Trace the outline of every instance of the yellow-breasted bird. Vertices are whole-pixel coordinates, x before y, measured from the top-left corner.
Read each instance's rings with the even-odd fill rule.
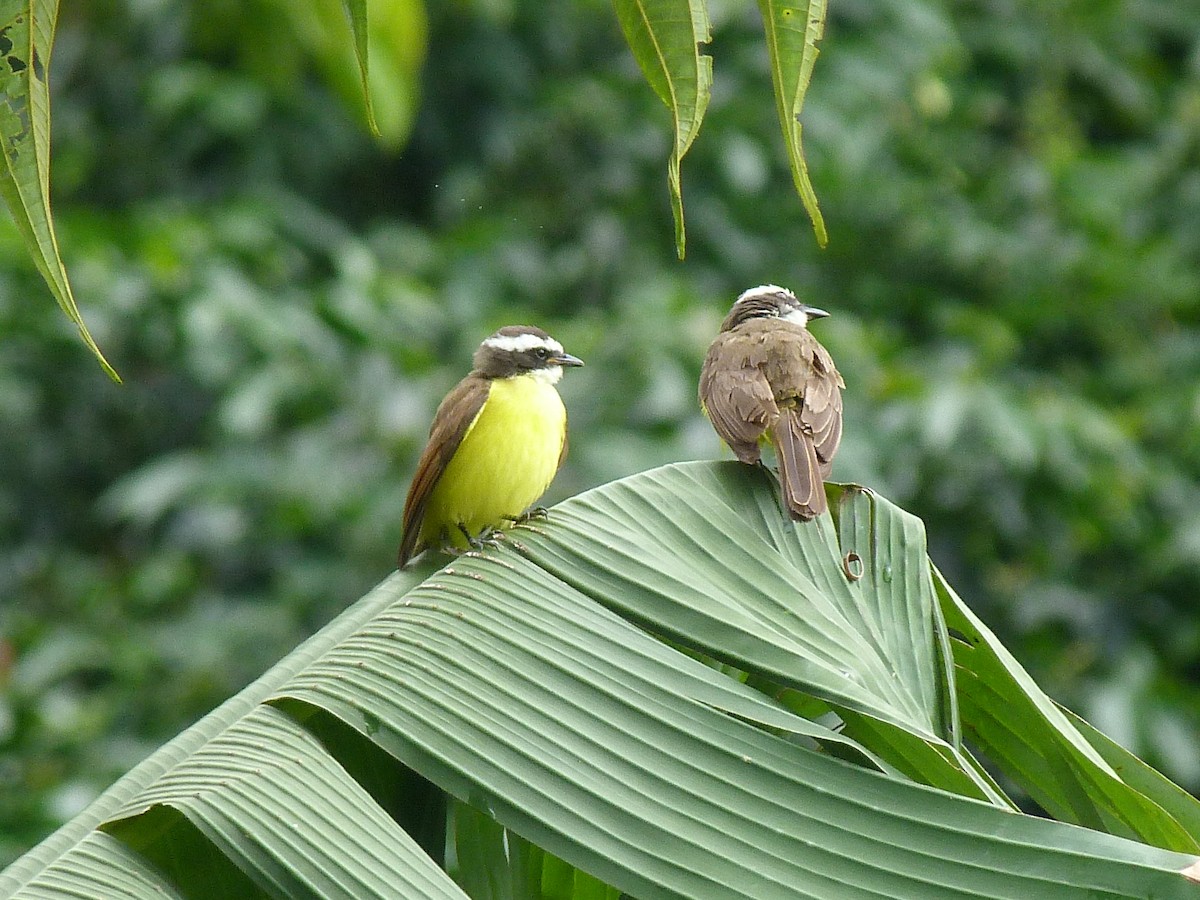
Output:
[[[567,453],[567,416],[556,387],[565,366],[581,366],[583,361],[565,352],[561,344],[539,328],[524,325],[503,327],[483,341],[474,355],[473,370],[447,395],[436,411],[427,444],[421,456],[406,501],[398,560],[401,568],[425,548],[468,547],[490,529],[518,519],[545,492]]]
[[[808,332],[808,320],[828,316],[825,311],[806,305],[790,291],[774,284],[748,289],[737,298],[706,354],[699,383],[700,402],[716,432],[744,464],[760,463],[760,444],[769,440],[777,455],[784,504],[793,520],[809,520],[828,509],[822,480],[828,475],[842,436],[842,380],[828,351]]]

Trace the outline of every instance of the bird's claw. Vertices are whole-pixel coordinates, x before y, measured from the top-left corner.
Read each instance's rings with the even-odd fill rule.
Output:
[[[549,512],[546,507],[538,506],[533,506],[518,516],[511,518],[515,525],[521,525],[536,520],[548,520],[549,516]]]
[[[448,554],[455,557],[473,553],[478,553],[484,550],[497,548],[505,537],[504,533],[495,527],[487,526],[476,535],[472,535],[464,525],[459,524],[458,529],[466,541],[468,546],[464,548],[448,542],[443,546],[443,550]]]
[[[481,551],[488,548],[494,549],[500,546],[505,537],[504,532],[496,528],[490,527],[483,529],[471,544],[474,550]]]

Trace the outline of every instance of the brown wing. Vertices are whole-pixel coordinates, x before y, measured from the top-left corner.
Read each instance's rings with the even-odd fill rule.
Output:
[[[463,379],[444,399],[437,409],[430,431],[430,438],[419,460],[407,497],[403,515],[403,535],[398,554],[398,564],[402,569],[419,549],[416,545],[430,496],[439,479],[480,411],[488,395],[490,384],[487,379],[473,374]]]
[[[699,385],[699,399],[717,434],[735,453],[742,462],[755,463],[760,459],[759,441],[768,427],[778,419],[779,412],[769,384],[753,358],[757,343],[734,331],[721,333],[710,346],[703,365]]]
[[[811,433],[822,477],[828,477],[842,436],[843,405],[841,394],[844,382],[826,349],[813,339],[813,352],[810,370],[804,386],[800,420]]]
[[[805,328],[788,323],[760,320],[741,327],[764,333],[770,328],[769,351],[760,364],[783,416],[771,430],[771,437],[780,458],[781,485],[785,504],[793,518],[805,520],[821,514],[827,509],[822,479],[828,476],[842,434],[842,408],[841,389],[844,385],[829,354]]]

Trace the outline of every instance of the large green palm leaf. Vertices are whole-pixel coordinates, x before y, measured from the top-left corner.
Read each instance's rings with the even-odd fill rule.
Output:
[[[395,575],[256,683],[134,770],[95,805],[0,876],[0,896],[63,896],[122,872],[129,896],[204,895],[204,885],[219,883],[227,896],[455,896],[458,889],[439,867],[444,821],[419,835],[412,825],[435,785],[471,807],[460,807],[448,866],[477,897],[616,896],[605,884],[641,897],[1200,897],[1200,888],[1176,873],[1193,861],[1196,803],[1057,711],[984,630],[967,619],[928,565],[919,521],[855,487],[831,489],[836,518],[795,526],[778,513],[769,477],[736,464],[694,463],[666,467],[588,492],[555,508],[549,523],[515,529],[499,548],[456,561],[415,588],[409,575]],[[1055,797],[1053,772],[1071,774],[1065,818],[1088,818],[1096,831],[1013,813],[964,744],[959,733],[988,735],[988,753],[1040,796]],[[788,711],[798,696],[823,715],[814,722]],[[950,658],[970,670],[970,691],[956,689]],[[1030,764],[1029,734],[1053,767]],[[735,665],[748,684],[705,662]],[[942,611],[957,615],[949,642]],[[1117,774],[1133,770],[1138,789]]]

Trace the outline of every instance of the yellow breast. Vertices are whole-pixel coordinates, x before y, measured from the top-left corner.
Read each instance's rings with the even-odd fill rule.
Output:
[[[556,389],[551,384],[528,375],[492,380],[487,399],[432,492],[421,529],[421,542],[440,543],[444,532],[458,547],[467,545],[458,526],[462,525],[473,535],[521,514],[541,497],[556,473],[566,434],[566,410]]]

